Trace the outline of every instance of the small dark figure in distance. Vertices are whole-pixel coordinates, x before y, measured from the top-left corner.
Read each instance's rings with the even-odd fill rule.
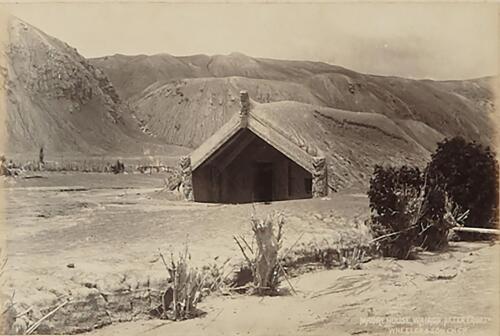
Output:
[[[125,169],[125,167],[123,163],[119,160],[117,160],[115,165],[111,166],[111,169],[114,174],[124,173]]]
[[[39,160],[40,164],[44,164],[44,151],[43,147],[41,147],[39,153]]]

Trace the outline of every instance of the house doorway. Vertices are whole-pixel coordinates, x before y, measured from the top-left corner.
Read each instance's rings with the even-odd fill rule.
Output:
[[[256,165],[254,184],[254,202],[267,202],[273,200],[273,166],[272,162],[257,162]]]

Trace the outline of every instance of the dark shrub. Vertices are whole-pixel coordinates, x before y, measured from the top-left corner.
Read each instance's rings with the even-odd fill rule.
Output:
[[[448,245],[448,233],[455,223],[453,220],[453,202],[448,196],[443,187],[439,185],[429,185],[426,181],[422,187],[425,191],[419,221],[419,231],[417,239],[417,244],[427,250],[436,251]]]
[[[437,250],[447,245],[448,232],[453,226],[465,224],[465,226],[490,228],[495,227],[498,213],[498,164],[491,150],[475,143],[469,143],[460,137],[438,143],[438,148],[423,174],[416,168],[405,166],[400,168],[376,166],[370,182],[369,197],[371,212],[371,225],[374,237],[384,255],[400,258],[407,258],[413,246],[419,245],[428,250]],[[464,223],[457,223],[457,218],[465,218]],[[462,216],[464,211],[468,211],[468,216]],[[467,238],[480,238],[472,235]]]
[[[417,223],[421,209],[423,195],[422,190],[423,181],[421,172],[418,168],[405,166],[400,168],[388,167],[383,167],[377,165],[370,181],[370,187],[368,192],[370,208],[372,213],[371,220],[371,226],[374,237],[378,241],[381,250],[384,255],[398,258],[408,258],[411,249],[416,241],[418,233]]]
[[[111,169],[114,174],[124,173],[125,172],[125,168],[124,163],[123,163],[119,160],[117,160],[115,165],[113,165],[112,164]]]
[[[428,188],[434,188],[438,186],[442,186],[451,199],[462,209],[471,211],[465,221],[465,226],[471,227],[494,228],[496,224],[498,206],[498,163],[490,148],[473,142],[468,142],[459,136],[449,140],[447,139],[440,143],[429,164],[426,169],[428,180]],[[431,211],[438,212],[440,207]]]

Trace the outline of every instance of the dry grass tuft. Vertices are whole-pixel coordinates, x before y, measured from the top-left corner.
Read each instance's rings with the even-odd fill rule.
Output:
[[[362,264],[370,260],[373,256],[378,255],[378,251],[374,245],[370,243],[371,236],[366,233],[366,230],[353,229],[351,232],[341,232],[335,237],[329,239],[325,238],[321,240],[314,240],[301,244],[291,253],[287,259],[283,261],[288,267],[295,267],[299,268],[305,265],[312,267],[315,265],[329,269],[337,267],[341,269],[349,268],[352,269],[360,269]]]
[[[179,254],[176,259],[172,253],[168,263],[162,253],[159,253],[168,274],[168,286],[162,295],[162,304],[150,313],[161,318],[176,321],[194,318],[205,313],[197,308],[197,304],[201,301],[203,297],[223,286],[227,278],[228,274],[224,274],[224,269],[229,259],[220,265],[216,263],[203,267],[201,270],[189,266],[191,256],[186,245],[184,252]]]
[[[162,296],[162,301],[160,317],[176,321],[192,318],[197,316],[201,313],[196,307],[202,297],[202,292],[205,282],[205,278],[202,273],[196,269],[190,269],[189,264],[191,257],[186,246],[184,253],[180,253],[176,260],[171,253],[171,260],[168,264],[164,257],[160,252],[160,256],[166,268],[169,277],[168,281],[169,285]]]
[[[247,267],[240,270],[240,274],[243,274],[253,281],[252,291],[260,295],[274,295],[278,293],[278,289],[281,281],[280,277],[280,273],[286,276],[286,272],[282,266],[278,255],[282,246],[283,236],[283,228],[285,221],[283,214],[274,211],[263,219],[259,219],[253,214],[251,218],[253,237],[251,245],[242,237],[233,237],[239,247],[247,263]]]

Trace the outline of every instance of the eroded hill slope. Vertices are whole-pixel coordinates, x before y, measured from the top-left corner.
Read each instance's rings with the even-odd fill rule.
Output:
[[[468,139],[490,144],[493,131],[489,118],[494,109],[490,78],[460,81],[443,81],[417,80],[361,74],[341,67],[319,62],[277,60],[254,58],[236,53],[228,55],[175,57],[165,54],[150,56],[128,56],[118,55],[90,60],[109,75],[117,89],[133,108],[144,129],[167,142],[195,147],[221,126],[238,108],[233,99],[238,90],[248,90],[252,99],[262,103],[289,100],[355,112],[367,112],[385,115],[423,147],[432,151],[437,141],[445,137],[461,135]],[[132,74],[141,73],[138,78]]]
[[[36,153],[41,146],[45,148],[46,153],[63,153],[93,155],[101,155],[113,153],[130,153],[143,151],[144,147],[160,148],[161,146],[148,143],[146,137],[139,131],[105,73],[91,64],[69,45],[46,34],[32,26],[14,17],[10,17],[8,23],[9,42],[1,47],[4,52],[4,62],[2,74],[5,78],[5,93],[7,116],[7,152],[12,153]]]
[[[353,112],[290,101],[284,101],[266,104],[253,103],[252,116],[281,134],[308,152],[313,153],[322,153],[327,157],[327,161],[330,187],[335,191],[366,183],[373,170],[375,164],[403,165],[401,164],[424,165],[429,158],[430,152],[411,137],[394,122],[387,117],[378,113]]]

